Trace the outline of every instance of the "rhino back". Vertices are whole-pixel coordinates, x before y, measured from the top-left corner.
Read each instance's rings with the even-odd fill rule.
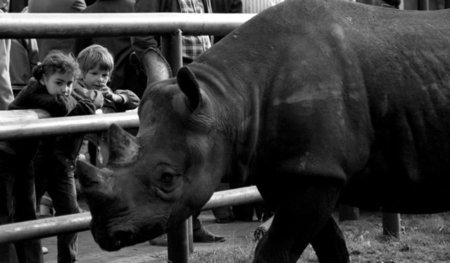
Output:
[[[240,148],[247,149],[244,160],[255,160],[254,170],[263,195],[276,196],[285,189],[286,182],[305,176],[329,178],[344,182],[350,182],[344,199],[355,200],[355,195],[371,205],[378,205],[392,199],[434,189],[436,185],[447,185],[450,180],[445,174],[450,165],[445,158],[450,155],[449,138],[448,102],[450,62],[449,11],[427,12],[400,11],[338,1],[324,1],[305,0],[286,2],[264,12],[233,32],[197,60],[221,72],[221,85],[214,85],[222,103],[232,105],[233,119],[228,110],[225,117],[244,129],[238,132],[246,144]],[[392,194],[380,199],[377,192],[384,188]],[[403,199],[396,206],[403,206]]]
[[[431,212],[449,209],[447,188],[450,184],[450,178],[447,172],[450,168],[450,163],[446,160],[450,154],[450,123],[448,118],[450,111],[450,27],[450,10],[428,12],[387,10],[382,13],[370,13],[368,19],[357,22],[364,25],[363,30],[371,29],[370,31],[354,32],[352,37],[355,41],[354,46],[363,75],[369,101],[371,121],[375,134],[375,140],[371,150],[371,158],[366,169],[356,177],[348,187],[348,193],[345,198],[351,202],[357,201],[375,206],[381,203],[387,209],[397,210],[401,208],[404,212]]]

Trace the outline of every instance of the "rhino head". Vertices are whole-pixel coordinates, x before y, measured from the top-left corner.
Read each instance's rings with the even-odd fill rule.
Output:
[[[83,161],[78,161],[78,171],[82,191],[86,198],[92,215],[91,230],[94,238],[103,250],[112,251],[157,237],[189,217],[193,211],[200,209],[210,198],[223,175],[228,162],[228,150],[223,135],[215,118],[215,110],[208,96],[202,89],[194,74],[188,68],[181,68],[176,78],[158,82],[149,87],[143,97],[138,112],[140,123],[138,134],[134,137],[118,126],[113,124],[108,131],[109,159],[105,168],[101,169]]]

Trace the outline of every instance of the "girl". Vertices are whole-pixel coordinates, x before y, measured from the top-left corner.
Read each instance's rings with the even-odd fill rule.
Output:
[[[72,112],[83,112],[87,114],[95,112],[95,107],[90,98],[81,96],[72,92],[72,84],[79,70],[78,65],[74,58],[59,51],[49,52],[40,65],[33,69],[32,76],[27,85],[17,96],[9,106],[9,110],[24,109],[44,109],[53,117],[67,116]],[[0,224],[4,224],[36,219],[36,205],[34,175],[32,162],[38,147],[39,138],[5,141],[0,142]],[[14,244],[0,244],[0,262],[43,262],[40,240],[29,240],[18,242]]]

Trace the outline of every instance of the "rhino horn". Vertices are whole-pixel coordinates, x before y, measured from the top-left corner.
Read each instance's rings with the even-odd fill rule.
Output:
[[[90,188],[101,184],[103,180],[102,180],[100,169],[83,160],[78,160],[77,165],[77,174],[79,177],[79,181],[80,183],[83,188]]]
[[[187,67],[184,67],[180,68],[177,74],[177,82],[181,90],[185,95],[188,98],[189,104],[191,111],[193,111],[199,106],[201,98],[200,90],[198,82],[193,72]]]
[[[122,166],[133,162],[137,160],[139,152],[139,146],[137,142],[135,137],[130,134],[116,124],[112,124],[108,130],[109,148],[109,158],[108,165],[117,166]]]

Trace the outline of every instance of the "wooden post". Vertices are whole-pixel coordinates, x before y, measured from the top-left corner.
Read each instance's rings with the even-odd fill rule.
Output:
[[[445,0],[445,8],[450,8],[450,0]]]
[[[403,8],[406,10],[417,10],[418,8],[418,1],[422,1],[420,0],[406,0],[408,1],[403,1]]]
[[[193,219],[191,215],[188,220],[188,238],[189,252],[191,255],[194,251],[193,242]]]
[[[399,213],[395,213],[383,212],[382,218],[383,230],[383,234],[387,236],[390,236],[398,238],[400,237],[400,215]]]
[[[429,0],[420,0],[418,1],[418,5],[417,9],[420,10],[429,10]]]
[[[426,10],[435,10],[439,9],[439,7],[438,0],[428,0],[428,9]]]

